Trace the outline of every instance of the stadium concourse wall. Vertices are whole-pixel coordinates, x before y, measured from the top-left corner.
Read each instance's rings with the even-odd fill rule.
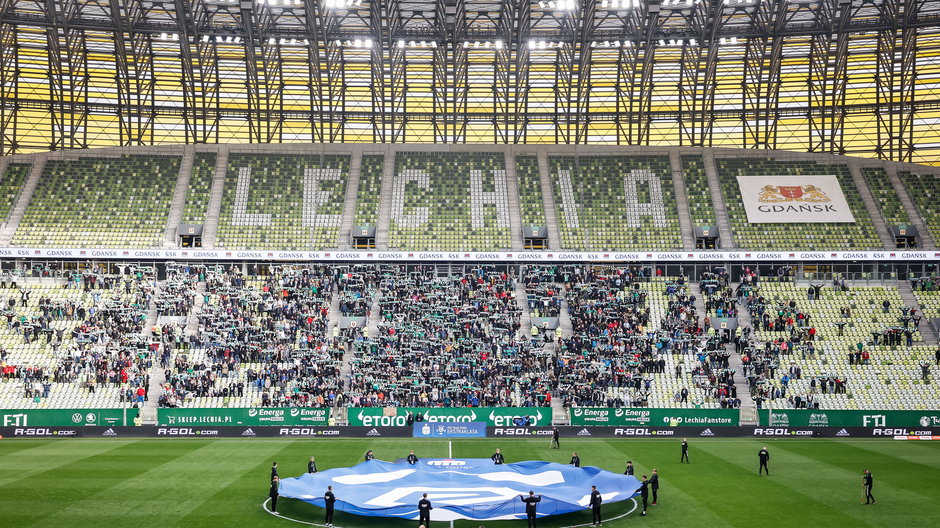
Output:
[[[579,238],[581,232],[604,237],[586,247],[613,246],[645,249],[645,238],[629,243],[617,238],[612,241],[602,239],[611,235],[610,226],[592,223],[605,220],[606,206],[618,223],[623,204],[614,200],[597,200],[575,205],[597,207],[584,212],[586,225],[579,227],[568,223],[563,205],[564,196],[556,197],[563,183],[555,180],[561,163],[585,157],[584,177],[599,178],[584,190],[589,195],[599,190],[608,193],[611,174],[597,175],[590,172],[607,166],[597,160],[607,156],[635,158],[658,158],[653,169],[661,178],[670,223],[675,215],[679,224],[660,228],[651,248],[681,252],[693,249],[691,229],[705,222],[719,225],[722,248],[748,250],[748,243],[735,240],[735,236],[747,236],[739,218],[735,220],[741,205],[726,203],[731,192],[718,176],[719,160],[753,162],[755,175],[786,176],[789,164],[811,163],[840,169],[843,187],[859,200],[853,207],[862,216],[857,225],[874,224],[879,232],[877,237],[866,228],[864,241],[847,240],[854,231],[846,231],[846,237],[834,238],[841,246],[820,248],[813,244],[814,249],[890,249],[892,241],[887,233],[888,219],[909,218],[920,233],[924,248],[934,249],[940,227],[931,215],[919,210],[924,204],[912,198],[897,175],[909,173],[932,180],[940,176],[940,168],[921,165],[823,154],[767,150],[683,147],[659,148],[623,146],[533,145],[348,144],[338,145],[309,144],[222,144],[185,146],[123,147],[16,155],[0,158],[0,168],[13,164],[31,166],[30,174],[15,192],[10,214],[0,220],[0,246],[5,250],[35,251],[33,246],[69,248],[68,214],[57,214],[56,203],[70,203],[68,191],[53,184],[41,185],[61,163],[89,158],[116,158],[122,156],[161,156],[178,157],[182,160],[170,203],[161,198],[168,193],[159,190],[160,206],[152,218],[165,214],[165,219],[154,231],[160,233],[149,247],[133,247],[98,255],[90,254],[97,250],[114,248],[84,247],[73,250],[86,252],[85,257],[148,257],[132,252],[176,247],[173,236],[185,211],[189,222],[205,224],[203,245],[206,249],[237,248],[257,249],[267,243],[263,256],[250,258],[295,258],[290,256],[268,257],[268,253],[291,249],[295,244],[300,224],[315,230],[320,238],[298,249],[342,249],[350,247],[349,230],[360,222],[376,225],[376,250],[420,249],[404,239],[405,235],[422,235],[422,230],[402,231],[403,227],[392,226],[391,204],[394,188],[404,180],[401,171],[416,171],[409,162],[429,164],[420,157],[442,154],[494,154],[501,159],[495,166],[485,165],[486,169],[501,169],[504,162],[508,188],[510,219],[499,217],[499,229],[493,232],[477,227],[480,236],[497,236],[501,241],[486,245],[516,252],[524,250],[519,232],[528,223],[545,224],[550,230],[549,239],[559,241],[559,233]],[[238,198],[235,190],[240,160],[247,160],[256,155],[261,166],[251,166],[261,187]],[[299,195],[306,193],[304,178],[311,178],[328,186],[314,190],[302,203],[320,204],[321,209],[301,217]],[[289,173],[277,163],[293,156],[305,159],[313,176]],[[472,193],[470,172],[486,172],[477,161],[466,161],[468,175],[456,174],[453,180],[468,185],[465,192]],[[264,206],[253,203],[247,208],[270,206],[270,210],[244,211],[244,201],[255,195],[280,197],[281,202],[258,198]],[[43,240],[45,221],[58,216],[55,226],[57,236],[31,245],[30,241]],[[692,202],[715,212],[707,221],[688,211]],[[385,170],[368,165],[367,174],[359,174],[362,158],[381,159]],[[635,167],[629,164],[610,169],[618,174],[653,170],[641,164]],[[887,179],[871,185],[863,174],[867,170],[883,171]],[[280,238],[254,238],[264,231],[262,224],[269,227],[268,233],[282,233],[291,244],[277,243]],[[519,160],[538,161],[524,177],[516,175]],[[460,214],[467,214],[456,225],[470,224],[474,214],[462,200]],[[318,156],[344,159],[337,167],[310,160]],[[116,192],[111,206],[133,217],[134,207],[123,208]],[[570,241],[552,245],[551,252],[580,247]],[[682,158],[697,158],[693,164],[701,173],[684,168]],[[61,255],[3,253],[6,257],[47,256],[68,257]],[[871,200],[880,192],[888,192],[890,204]],[[301,253],[300,259],[327,258],[324,253],[311,252],[308,258]],[[448,190],[428,187],[429,192],[422,200]],[[673,195],[673,188],[697,191],[695,197],[684,192]],[[709,191],[725,205],[711,204],[712,198],[707,198]],[[155,254],[151,258],[188,258],[182,255],[165,257]],[[506,235],[507,226],[512,226],[512,243]],[[430,218],[437,228],[441,226],[434,213]],[[427,203],[429,209],[445,207],[437,203]],[[267,223],[251,224],[263,215]],[[205,159],[219,160],[214,169]],[[102,226],[109,225],[110,218],[104,218]],[[771,247],[786,252],[790,247]],[[519,213],[522,204],[528,212]],[[193,158],[200,160],[193,169]],[[625,192],[622,186],[614,194]],[[492,192],[484,192],[493,201]],[[890,207],[886,215],[881,208]],[[206,253],[202,258],[215,258]],[[765,168],[770,159],[772,168]],[[484,202],[491,209],[494,203]],[[462,233],[450,233],[457,238]]]

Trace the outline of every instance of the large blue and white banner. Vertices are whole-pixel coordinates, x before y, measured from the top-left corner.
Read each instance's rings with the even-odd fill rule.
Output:
[[[486,422],[423,422],[413,424],[413,436],[416,438],[453,438],[486,437]]]
[[[323,508],[327,486],[333,485],[337,510],[364,516],[418,519],[417,503],[425,492],[432,504],[431,520],[446,521],[458,519],[490,520],[525,519],[525,506],[520,497],[531,490],[542,496],[537,512],[540,517],[568,513],[588,509],[592,484],[596,486],[606,504],[627,500],[635,496],[640,483],[635,477],[617,474],[594,467],[576,467],[551,462],[533,461],[496,465],[490,459],[424,459],[414,465],[373,460],[347,468],[338,468],[281,480],[281,497],[296,498]]]

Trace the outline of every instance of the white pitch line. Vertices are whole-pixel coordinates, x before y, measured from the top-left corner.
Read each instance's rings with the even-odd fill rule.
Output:
[[[326,525],[317,523],[300,520],[288,517],[271,511],[268,507],[271,498],[267,498],[262,504],[262,508],[271,515],[300,524],[311,526],[326,528]],[[634,512],[638,507],[638,502],[634,498],[629,499],[633,502],[633,508],[626,512],[616,517],[608,518],[608,521],[618,520],[627,516]],[[589,523],[584,523],[586,524],[573,525],[562,527],[560,528],[579,528],[591,526],[593,525]],[[454,521],[450,521],[452,527]],[[341,528],[336,526],[334,524],[334,528]]]

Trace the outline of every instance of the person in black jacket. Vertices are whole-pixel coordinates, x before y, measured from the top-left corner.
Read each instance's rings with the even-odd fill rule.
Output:
[[[876,502],[871,492],[873,485],[873,476],[871,472],[866,469],[863,473],[863,486],[866,498],[866,504],[875,504]]]
[[[641,487],[634,491],[636,492],[640,492],[643,504],[643,510],[640,515],[642,516],[646,516],[647,512],[649,492],[649,486],[650,482],[647,479],[647,475],[642,475]]]
[[[681,445],[681,449],[680,464],[684,461],[689,464],[688,448],[688,444],[687,439],[683,439]]]
[[[657,505],[657,498],[659,486],[659,478],[658,474],[657,469],[653,468],[652,473],[650,477],[650,482],[652,494],[652,505]]]
[[[536,496],[531,489],[528,496],[520,495],[521,499],[525,504],[527,519],[529,528],[536,528],[536,515],[537,503],[541,501],[541,495]]]
[[[552,437],[550,445],[550,448],[560,449],[560,445],[559,440],[560,435],[559,431],[557,427],[553,426],[552,431]]]
[[[311,474],[314,474],[318,472],[316,465],[315,458],[316,457],[311,456],[309,461],[308,462],[308,467],[307,472]]]
[[[768,465],[769,457],[769,453],[765,445],[758,453],[759,459],[759,474],[760,476],[762,471],[766,471],[767,476],[769,476],[769,470]]]
[[[415,455],[413,450],[410,450],[409,454],[407,457],[407,462],[412,465],[416,464],[419,460],[417,456]]]
[[[500,465],[504,464],[504,457],[501,453],[500,449],[498,448],[497,448],[495,453],[491,456],[491,459],[495,465]]]
[[[373,450],[369,449],[365,455],[364,460],[367,461],[374,460],[375,458],[373,452]]]
[[[590,504],[592,508],[592,514],[593,516],[592,525],[596,526],[600,526],[602,521],[601,518],[601,512],[602,496],[597,490],[595,485],[592,485],[591,489],[592,489],[590,497]]]
[[[427,493],[423,493],[422,498],[418,501],[419,517],[419,524],[428,527],[430,523],[430,512],[433,508],[430,501],[427,498]]]
[[[279,496],[279,479],[277,476],[273,476],[271,483],[271,486],[269,491],[269,495],[271,502],[271,510],[273,514],[278,514],[277,509],[276,511],[277,500]]]
[[[277,467],[277,462],[273,462],[273,464],[271,470],[271,480],[275,479],[279,477]]]
[[[634,474],[634,467],[632,461],[633,460],[628,460],[626,466],[626,468],[624,474],[629,476],[633,476]]]
[[[571,457],[570,465],[571,465],[575,467],[580,467],[580,459],[576,452],[573,452],[572,459]]]
[[[326,508],[325,517],[325,522],[326,526],[331,527],[333,526],[334,507],[336,500],[336,498],[332,490],[332,486],[328,486],[328,488],[324,496],[325,510]]]

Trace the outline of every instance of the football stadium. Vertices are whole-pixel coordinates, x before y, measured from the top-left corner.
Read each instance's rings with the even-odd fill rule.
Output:
[[[453,528],[691,526],[938,526],[940,514],[940,0],[0,0],[0,527],[224,527]]]

